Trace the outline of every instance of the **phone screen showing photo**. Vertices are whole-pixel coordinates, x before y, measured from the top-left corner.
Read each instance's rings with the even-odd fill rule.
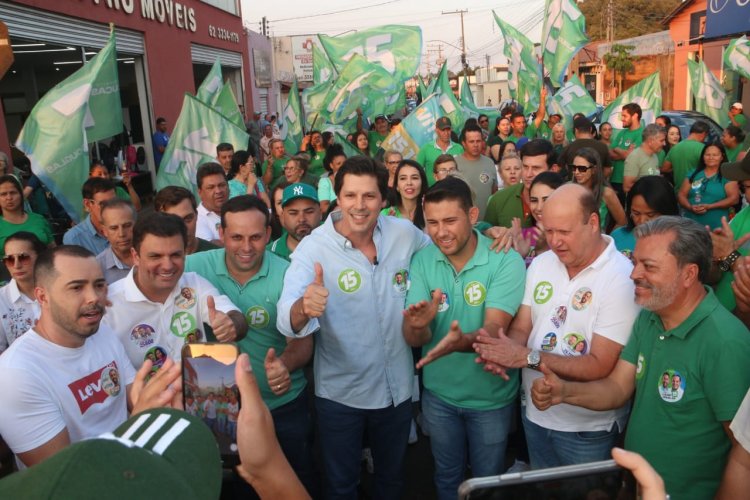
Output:
[[[237,423],[240,406],[239,390],[235,378],[235,366],[238,354],[238,350],[235,344],[201,343],[193,343],[184,345],[182,355],[183,383],[183,394],[185,411],[203,420],[213,433],[216,438],[224,464],[229,467],[239,464],[237,442]]]

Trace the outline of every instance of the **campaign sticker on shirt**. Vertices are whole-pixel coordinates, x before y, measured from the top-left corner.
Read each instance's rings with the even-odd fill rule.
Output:
[[[187,312],[178,312],[172,316],[170,330],[172,334],[181,338],[186,338],[189,334],[197,332],[197,324],[193,315]]]
[[[270,316],[267,310],[261,306],[257,305],[249,308],[246,313],[246,319],[250,327],[257,328],[263,328],[268,325],[270,320]]]
[[[410,286],[410,282],[408,270],[402,269],[395,273],[392,279],[392,284],[395,290],[400,293],[404,293],[408,290]]]
[[[144,357],[144,360],[151,360],[152,364],[152,372],[154,372],[161,368],[161,367],[165,362],[167,357],[167,353],[164,348],[159,346],[155,346],[147,351]]]
[[[478,306],[485,302],[486,294],[486,290],[485,286],[481,283],[477,281],[472,281],[465,286],[464,291],[464,298],[466,303],[471,306]]]
[[[490,178],[491,179],[488,173],[484,172],[482,172],[479,177],[480,182],[483,184],[490,182]]]
[[[119,373],[115,364],[113,362],[113,366],[103,369],[100,380],[102,389],[109,395],[113,397],[118,395],[121,388],[119,376]]]
[[[147,324],[139,324],[134,327],[131,332],[130,337],[131,341],[135,343],[139,348],[143,348],[148,346],[154,343],[154,335],[155,331],[153,327]]]
[[[681,373],[673,369],[666,369],[661,376],[658,385],[659,394],[662,400],[669,403],[677,402],[681,400],[684,394],[686,383]]]
[[[643,353],[639,353],[637,360],[636,373],[636,379],[640,379],[642,378],[644,373],[645,373],[646,362]]]
[[[437,311],[440,313],[440,312],[444,312],[448,310],[450,306],[450,302],[449,295],[445,292],[441,292],[441,297],[440,302],[439,302]],[[430,292],[430,296],[432,296],[435,290],[431,290]]]
[[[561,348],[564,354],[570,356],[577,356],[586,354],[588,346],[586,339],[581,335],[574,332],[564,336]]]
[[[565,323],[567,316],[567,307],[563,305],[557,307],[553,309],[551,320],[555,327],[559,328]]]
[[[182,309],[188,309],[194,306],[196,301],[196,294],[194,289],[189,287],[183,287],[180,292],[180,293],[175,299],[175,305]]]
[[[341,290],[345,293],[354,293],[360,288],[362,281],[360,274],[356,271],[352,269],[348,268],[341,271],[338,277],[337,282]]]
[[[593,299],[593,295],[591,289],[587,287],[583,287],[578,289],[574,295],[572,301],[572,306],[576,311],[580,311],[586,309],[591,303]]]
[[[553,287],[551,283],[547,281],[541,281],[535,286],[533,296],[535,303],[539,304],[543,304],[547,302],[552,297],[553,293]]]
[[[557,335],[551,331],[550,333],[546,334],[542,340],[541,345],[541,350],[546,352],[550,352],[554,350],[557,344]]]

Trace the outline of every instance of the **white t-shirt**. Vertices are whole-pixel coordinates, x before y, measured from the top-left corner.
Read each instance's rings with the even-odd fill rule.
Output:
[[[552,251],[546,252],[534,259],[528,270],[523,304],[532,308],[532,330],[527,343],[528,347],[542,352],[563,356],[579,356],[589,354],[594,333],[624,346],[628,341],[633,324],[640,309],[634,302],[634,285],[629,276],[633,266],[629,259],[616,250],[611,236],[601,236],[607,240],[607,247],[591,265],[570,279],[566,268]],[[532,404],[526,404],[526,417],[537,425],[556,431],[575,432],[609,430],[615,420],[622,431],[628,411],[628,405],[618,409],[603,411],[594,411],[573,405],[561,404],[542,412]],[[523,369],[522,378],[524,394],[528,395],[534,380],[543,375],[537,370]]]
[[[40,315],[40,308],[37,301],[24,295],[18,288],[16,281],[13,278],[8,284],[0,289],[0,354],[4,352],[14,341],[30,329],[34,327]]]
[[[114,430],[127,419],[127,387],[134,381],[135,371],[121,345],[107,326],[101,325],[97,333],[88,338],[81,348],[68,348],[48,341],[32,329],[16,341],[0,358],[0,433],[15,454],[23,453],[44,445],[66,428],[72,443]]]
[[[227,405],[227,415],[228,421],[233,422],[237,422],[239,407],[239,403],[235,403],[229,402]]]
[[[208,400],[204,402],[203,408],[206,418],[213,419],[217,418],[216,406],[216,402],[213,400]]]
[[[225,313],[238,309],[227,297],[223,295],[208,281],[195,273],[187,272],[182,275],[177,285],[164,303],[153,302],[146,298],[134,282],[134,267],[128,275],[110,286],[108,296],[112,304],[104,317],[104,321],[114,332],[124,347],[133,365],[138,369],[147,357],[152,358],[155,368],[160,367],[165,358],[169,357],[176,361],[180,359],[182,346],[188,341],[205,341],[205,323],[209,323],[207,300],[209,295],[214,297],[216,309]]]
[[[734,417],[730,425],[730,428],[739,444],[743,447],[746,452],[750,453],[750,391],[748,391]]]
[[[196,237],[209,241],[220,239],[219,230],[221,220],[219,215],[209,210],[202,203],[198,205],[197,210],[198,216],[196,226]]]

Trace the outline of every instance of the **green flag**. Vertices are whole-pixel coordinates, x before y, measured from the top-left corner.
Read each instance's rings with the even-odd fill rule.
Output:
[[[341,145],[345,155],[348,158],[362,154],[350,141],[346,139],[346,133],[339,128],[337,128],[332,130],[334,138],[334,142]]]
[[[201,84],[196,93],[196,97],[204,103],[212,103],[222,88],[223,79],[221,67],[219,59],[217,57],[211,69],[206,77]]]
[[[302,125],[304,120],[300,99],[296,77],[288,95],[288,102],[283,111],[283,117],[282,138],[284,142],[285,150],[290,154],[299,151],[304,134]]]
[[[622,93],[606,107],[601,116],[601,123],[609,122],[615,130],[615,134],[623,129],[621,118],[621,109],[623,105],[633,102],[641,106],[642,111],[641,122],[645,124],[654,123],[656,117],[660,115],[662,110],[662,96],[661,92],[659,72],[658,71],[641,80],[635,85]],[[615,143],[615,136],[611,141]]]
[[[476,107],[473,95],[471,91],[469,82],[468,77],[464,75],[460,93],[460,102],[462,106],[467,107]]]
[[[211,105],[220,113],[242,128],[245,127],[241,112],[238,105],[230,85],[225,82],[222,86],[221,90],[216,94]]]
[[[117,135],[123,132],[123,120],[120,93],[114,31],[112,31],[108,42],[97,57],[102,57],[101,68],[97,71],[88,102],[88,108],[90,115],[86,121],[86,127],[87,139],[89,143],[94,142]]]
[[[691,88],[696,104],[696,110],[711,118],[722,126],[726,124],[728,113],[728,99],[725,91],[718,80],[708,68],[703,61],[697,62],[688,59],[688,69],[690,77]]]
[[[465,121],[468,117],[464,112],[463,107],[456,98],[451,88],[448,75],[447,62],[444,62],[438,75],[430,84],[428,88],[428,95],[423,97],[426,98],[435,93],[441,114],[440,116],[445,116],[449,117],[454,128],[457,132],[462,129]]]
[[[313,59],[313,81],[314,85],[320,85],[320,84],[332,81],[336,76],[335,70],[325,51],[318,46],[315,42],[312,49]]]
[[[418,91],[421,99],[426,99],[429,94],[427,92],[427,85],[425,84],[423,79],[421,75],[418,75],[417,88]]]
[[[401,82],[413,76],[418,70],[421,58],[422,44],[421,28],[415,26],[393,25],[386,25],[379,27],[361,30],[349,35],[335,37],[324,35],[319,35],[320,41],[336,71],[341,73],[354,54],[358,54],[371,63],[377,64],[384,69],[397,80]]]
[[[548,114],[559,114],[563,116],[568,129],[572,127],[572,118],[575,113],[581,113],[588,117],[593,116],[597,110],[595,102],[583,85],[577,75],[573,75],[552,97],[547,97],[547,110]]]
[[[503,52],[509,62],[508,73],[509,90],[512,98],[517,101],[528,111],[538,109],[541,90],[542,71],[535,54],[532,42],[523,34],[515,28],[501,20],[493,10],[494,18],[502,33],[504,40]]]
[[[217,144],[224,142],[232,144],[237,148],[246,146],[249,137],[244,128],[238,126],[213,108],[189,94],[185,94],[181,111],[161,162],[156,181],[156,189],[158,190],[170,185],[182,186],[197,193],[196,176],[198,167],[205,162],[215,161]]]
[[[113,126],[103,115],[104,111],[100,109],[91,110],[92,98],[97,96],[96,107],[104,105],[112,106],[111,112],[117,114],[122,111],[118,91],[93,93],[112,78],[112,61],[117,60],[114,31],[104,48],[94,57],[74,73],[51,89],[36,103],[17,138],[16,147],[28,156],[32,170],[54,195],[73,220],[77,222],[83,218],[83,206],[81,187],[88,177],[89,164],[88,131],[101,138],[113,135],[106,129]],[[120,133],[123,124],[119,120],[115,133]],[[114,76],[116,80],[116,61]],[[106,132],[101,131],[101,126]]]
[[[543,67],[548,71],[551,82],[556,88],[563,85],[568,66],[573,57],[588,41],[585,31],[585,18],[573,0],[546,0],[545,17],[542,34],[543,52]]]
[[[324,103],[329,91],[334,86],[332,81],[326,82],[303,89],[301,98],[301,102],[305,115],[306,130],[320,130],[321,125],[325,122],[326,119],[322,112]]]
[[[745,35],[731,41],[725,50],[723,60],[725,67],[734,71],[744,77],[750,79],[750,40]]]

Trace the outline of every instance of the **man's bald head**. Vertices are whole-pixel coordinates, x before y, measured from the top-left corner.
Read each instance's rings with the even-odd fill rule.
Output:
[[[550,195],[543,208],[544,212],[558,213],[562,210],[573,216],[577,213],[585,225],[588,221],[593,213],[598,214],[598,204],[591,190],[579,184],[569,183],[561,186]]]

